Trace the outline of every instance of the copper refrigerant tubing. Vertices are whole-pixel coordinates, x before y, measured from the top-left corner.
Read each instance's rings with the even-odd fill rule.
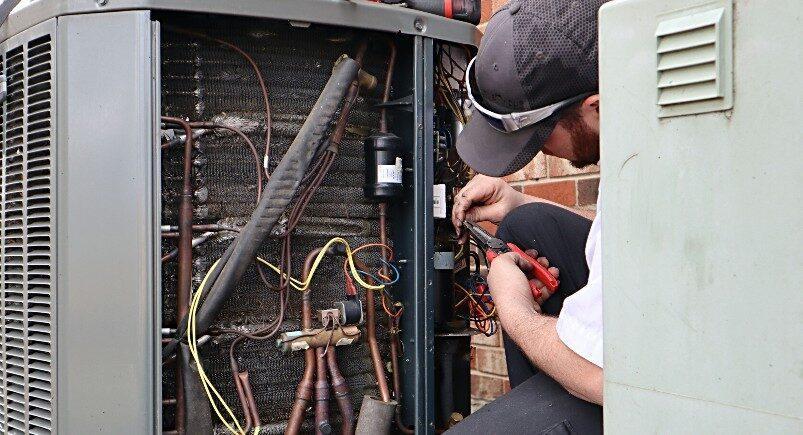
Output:
[[[360,330],[357,326],[351,325],[347,326],[338,326],[331,329],[327,328],[320,328],[283,333],[277,343],[281,351],[288,353],[300,350],[305,350],[309,348],[325,348],[333,346],[340,346],[353,344],[360,339]]]
[[[228,125],[206,122],[193,122],[189,124],[194,128],[205,129],[224,129],[234,133],[244,140],[250,151],[254,160],[256,169],[256,179],[257,187],[256,202],[258,203],[261,198],[263,182],[263,173],[257,149],[251,140],[239,129]]]
[[[299,433],[304,417],[305,410],[314,393],[313,386],[313,381],[316,370],[316,364],[315,349],[310,348],[305,351],[305,366],[303,375],[297,387],[295,400],[285,433],[288,434],[295,434]],[[312,329],[312,311],[310,297],[310,290],[308,289],[302,293],[302,330],[308,330]],[[303,271],[302,280],[306,281],[315,258],[320,252],[322,248],[317,248],[309,253],[306,258]]]
[[[354,411],[350,396],[350,391],[345,379],[340,371],[336,358],[336,347],[333,346],[328,349],[326,357],[328,367],[331,379],[331,384],[337,403],[340,412],[342,416],[342,420],[341,435],[351,435],[354,431]]]
[[[330,390],[327,375],[326,365],[324,359],[323,348],[315,348],[316,362],[315,406],[314,408],[315,414],[315,426],[316,434],[331,433],[331,425],[329,421],[329,394]]]
[[[366,291],[366,333],[372,360],[380,394],[382,401],[387,403],[391,401],[391,397],[386,378],[384,366],[379,349],[376,336],[376,309],[373,290]],[[394,66],[396,57],[396,45],[389,41],[389,51],[388,64],[382,101],[385,103],[389,100],[391,84],[393,79]],[[379,204],[379,217],[380,243],[387,246],[386,220],[387,208],[387,204],[383,202]],[[383,133],[387,133],[387,111],[384,107],[381,109],[379,130]],[[381,250],[383,259],[387,260],[387,253],[385,249]],[[387,267],[383,264],[383,274],[387,276]]]
[[[244,432],[248,432],[252,427],[253,423],[252,418],[252,414],[250,409],[249,402],[245,395],[245,391],[242,384],[242,380],[239,376],[239,372],[234,378],[235,387],[237,395],[242,407],[245,420]]]
[[[177,319],[182,319],[188,314],[192,280],[192,224],[193,212],[192,199],[193,195],[192,176],[193,132],[189,123],[179,118],[162,116],[162,122],[178,125],[182,127],[186,136],[184,146],[183,177],[183,184],[178,215],[178,230],[179,234],[178,249],[178,264],[176,292],[177,296]],[[175,421],[176,431],[181,435],[185,432],[184,423],[186,412],[186,405],[183,384],[182,364],[176,364],[176,406]]]
[[[388,324],[391,342],[390,350],[391,356],[391,365],[393,380],[393,385],[396,401],[400,404],[401,394],[400,369],[398,364],[399,348],[399,340],[398,336],[399,332],[398,319],[388,315]],[[397,426],[400,431],[405,434],[414,434],[415,430],[405,425],[402,419],[401,406],[397,404],[395,412],[395,417]]]
[[[397,52],[395,43],[392,41],[388,41],[389,49],[388,62],[382,99],[383,104],[389,102],[390,93],[394,72],[394,65],[396,60]],[[387,132],[387,109],[383,106],[380,111],[380,121],[379,128],[380,132],[385,133]]]
[[[247,419],[253,422],[253,427],[261,427],[261,421],[258,414],[258,410],[252,390],[248,371],[244,371],[239,373],[238,374],[239,382],[244,393],[248,406],[250,409],[250,418]],[[246,428],[246,433],[249,431]]]
[[[263,159],[265,176],[269,178],[269,170],[268,166],[270,159],[270,148],[272,124],[270,106],[267,87],[259,67],[251,56],[243,50],[237,46],[224,40],[212,37],[205,34],[192,31],[187,29],[175,28],[168,26],[164,26],[165,29],[171,31],[182,34],[200,38],[220,44],[238,53],[250,65],[253,70],[261,91],[265,107],[265,150]]]

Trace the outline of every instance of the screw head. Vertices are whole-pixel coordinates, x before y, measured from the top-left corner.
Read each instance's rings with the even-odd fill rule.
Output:
[[[108,0],[95,0],[97,5],[100,6],[105,6],[108,2]]]
[[[419,17],[414,20],[414,28],[418,31],[423,31],[425,28],[424,20],[421,18]]]

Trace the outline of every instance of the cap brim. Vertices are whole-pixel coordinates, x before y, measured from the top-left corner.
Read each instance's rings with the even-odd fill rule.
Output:
[[[554,129],[558,119],[557,113],[530,127],[510,133],[503,133],[492,127],[478,112],[471,119],[457,138],[457,151],[463,161],[476,171],[483,174],[496,177],[508,175],[517,171],[530,162],[541,149],[544,143]]]

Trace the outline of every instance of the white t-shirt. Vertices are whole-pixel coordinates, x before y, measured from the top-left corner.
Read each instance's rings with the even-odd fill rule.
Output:
[[[584,358],[598,366],[603,368],[603,332],[602,299],[601,248],[602,214],[600,197],[598,197],[597,208],[597,213],[591,227],[586,244],[585,251],[586,260],[589,268],[589,278],[586,286],[582,288],[572,295],[566,298],[557,321],[557,332],[559,337],[565,345]]]

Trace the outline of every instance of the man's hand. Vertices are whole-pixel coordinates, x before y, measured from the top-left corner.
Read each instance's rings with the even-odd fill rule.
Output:
[[[477,174],[457,195],[453,205],[452,214],[452,223],[460,236],[464,220],[469,220],[473,222],[488,221],[498,224],[513,208],[535,199],[517,191],[500,178],[495,178]]]
[[[487,279],[492,298],[501,318],[506,308],[514,306],[529,307],[540,313],[540,306],[549,298],[550,294],[544,283],[536,279],[532,279],[541,295],[537,301],[533,299],[527,276],[531,271],[532,265],[515,252],[509,252],[496,257],[493,261]],[[537,250],[526,250],[526,254],[534,258],[550,272],[557,279],[560,271],[555,267],[549,267],[549,261],[544,257],[539,258]]]
[[[575,353],[562,342],[557,333],[556,325],[557,318],[540,314],[540,305],[549,294],[544,285],[539,282],[538,288],[545,297],[539,301],[534,300],[527,281],[526,272],[532,267],[516,253],[509,252],[496,257],[493,261],[487,278],[491,294],[504,331],[524,352],[532,363],[558,382],[572,394],[584,400],[602,405],[603,401],[603,370]],[[548,267],[549,264],[545,257],[537,258],[537,251],[525,251],[544,266],[557,278],[558,270],[554,267]]]

